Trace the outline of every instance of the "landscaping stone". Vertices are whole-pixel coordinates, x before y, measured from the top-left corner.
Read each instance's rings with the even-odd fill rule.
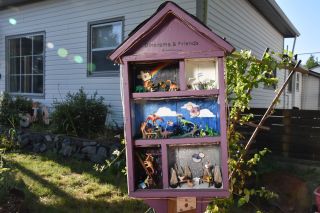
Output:
[[[45,133],[28,133],[20,131],[17,136],[17,144],[23,149],[28,151],[32,151],[37,153],[41,153],[49,150],[54,151],[58,154],[68,158],[85,159],[89,160],[95,163],[103,163],[106,159],[112,155],[113,150],[120,148],[120,142],[118,138],[114,138],[115,142],[107,141],[99,142],[80,138],[64,136],[65,135],[57,135]],[[102,143],[108,145],[102,145]]]
[[[106,148],[101,146],[102,147],[99,147],[95,155],[92,155],[90,158],[91,161],[95,163],[103,163],[107,157],[107,152]]]
[[[44,136],[47,142],[52,142],[52,139],[51,135],[46,135]]]

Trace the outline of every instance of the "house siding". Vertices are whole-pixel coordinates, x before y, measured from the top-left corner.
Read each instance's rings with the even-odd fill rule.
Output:
[[[310,75],[304,75],[302,79],[303,83],[302,94],[302,109],[307,110],[320,110],[320,78]]]
[[[246,0],[208,0],[207,15],[207,25],[216,33],[222,37],[224,37],[237,49],[249,49],[256,57],[261,58],[266,48],[269,48],[274,51],[278,52],[282,52],[283,48],[283,37],[259,12]],[[264,89],[264,85],[260,85],[260,87],[253,90],[252,94],[253,98],[251,103],[251,107],[264,108],[270,104],[275,95],[274,89]],[[278,86],[284,82],[285,72],[280,70],[276,72],[279,80]],[[282,109],[285,105],[284,100],[284,95],[281,95],[280,102],[277,107]]]
[[[56,100],[61,100],[69,92],[77,92],[82,86],[88,94],[93,94],[96,90],[99,96],[103,96],[108,104],[111,106],[112,114],[111,119],[122,125],[122,110],[120,86],[120,77],[87,77],[87,38],[88,22],[119,17],[124,17],[124,36],[127,37],[128,33],[132,30],[140,23],[154,13],[163,0],[107,0],[46,0],[48,1],[39,2],[3,10],[0,12],[0,73],[3,76],[0,81],[0,90],[5,92],[5,36],[21,34],[40,31],[45,31],[46,35],[46,42],[51,42],[55,46],[52,49],[46,48],[45,55],[45,99],[34,99],[50,106]],[[192,0],[177,0],[175,2],[190,13],[196,15],[196,2]],[[65,58],[58,57],[57,51],[60,47],[68,50],[69,56]],[[75,55],[80,55],[83,59],[83,63],[77,64],[71,58]],[[14,18],[17,22],[16,26],[8,23],[9,18]]]

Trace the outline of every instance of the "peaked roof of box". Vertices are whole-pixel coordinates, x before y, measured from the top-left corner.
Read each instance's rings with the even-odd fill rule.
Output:
[[[215,46],[222,51],[226,53],[230,53],[234,51],[234,47],[222,38],[213,32],[210,29],[194,16],[190,14],[173,2],[167,1],[160,5],[156,12],[150,17],[137,26],[129,35],[127,39],[121,44],[113,52],[110,56],[111,59],[118,62],[122,61],[121,59],[126,53],[130,51],[143,42],[143,39],[145,39],[155,31],[160,28],[164,26],[172,17],[178,20],[192,31],[196,33],[210,42],[210,45]],[[175,34],[184,33],[175,31]],[[210,50],[209,46],[207,49]]]

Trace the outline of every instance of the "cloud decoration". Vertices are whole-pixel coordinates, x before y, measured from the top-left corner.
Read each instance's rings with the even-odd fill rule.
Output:
[[[189,102],[185,104],[180,108],[184,109],[188,109],[188,110],[193,107],[199,107],[199,105],[197,105],[191,102]]]
[[[164,107],[160,107],[155,114],[158,116],[162,117],[166,117],[166,116],[168,117],[173,116],[171,117],[176,117],[177,115],[176,111],[172,111],[170,108]]]
[[[208,109],[201,109],[200,112],[199,116],[196,117],[216,117],[216,115],[215,115]]]

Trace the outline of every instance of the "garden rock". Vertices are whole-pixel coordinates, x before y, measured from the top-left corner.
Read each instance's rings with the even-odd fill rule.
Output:
[[[109,141],[99,142],[80,138],[64,136],[65,135],[56,135],[45,133],[38,133],[18,132],[16,143],[23,149],[27,151],[32,151],[38,153],[49,151],[54,151],[58,154],[68,158],[85,159],[89,160],[95,163],[103,163],[106,159],[112,155],[112,153],[115,149],[119,149],[120,143],[113,142]],[[108,145],[102,145],[102,143]]]
[[[43,136],[45,137],[46,142],[52,142],[52,139],[51,135],[47,135]]]
[[[99,147],[95,155],[92,155],[90,158],[91,161],[95,163],[103,163],[107,157],[107,152],[106,148],[101,146],[102,147]]]

